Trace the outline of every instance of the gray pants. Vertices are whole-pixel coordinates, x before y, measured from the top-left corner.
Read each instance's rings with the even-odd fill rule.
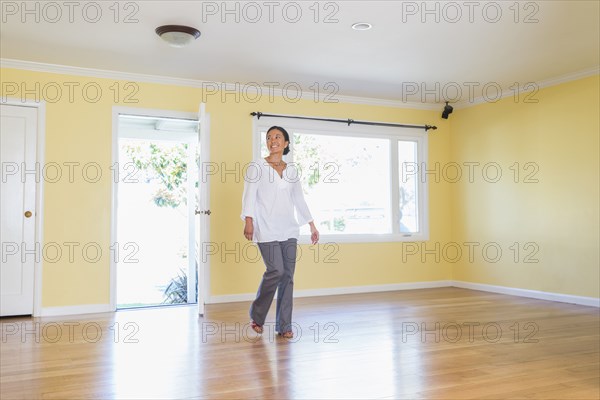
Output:
[[[250,308],[250,318],[259,325],[264,325],[266,317],[277,289],[278,295],[276,307],[276,331],[282,333],[291,331],[291,323],[293,304],[293,278],[295,270],[297,243],[297,239],[289,239],[282,242],[275,241],[271,242],[257,243],[266,266],[266,270],[264,274],[255,299]]]

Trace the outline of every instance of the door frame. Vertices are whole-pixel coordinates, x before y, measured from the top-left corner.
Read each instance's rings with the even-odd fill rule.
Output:
[[[115,106],[112,107],[112,155],[111,165],[115,165],[119,160],[118,145],[118,134],[119,116],[120,114],[175,118],[200,120],[199,113],[168,110]],[[209,282],[210,269],[208,263],[204,264],[200,261],[198,264],[198,286],[202,283],[202,287],[198,287],[199,294],[198,297],[198,304],[204,304],[209,297],[208,291],[210,287]],[[118,185],[112,179],[111,186],[111,211],[110,234],[110,243],[117,243],[117,209]],[[113,312],[117,310],[117,278],[117,264],[115,259],[111,256],[110,265],[110,308]],[[202,127],[200,132],[201,162],[203,163],[207,162],[209,141],[209,132],[208,127]],[[202,241],[208,240],[209,229],[208,228],[208,218],[200,218],[200,231],[206,232],[206,238],[202,238]],[[200,187],[203,182],[199,182]]]
[[[41,168],[45,162],[45,148],[46,106],[46,102],[42,100],[38,102],[19,98],[2,97],[1,105],[35,108],[37,115],[36,138],[36,162]],[[43,244],[44,210],[44,179],[40,178],[36,182],[35,217],[35,243],[39,243],[41,248]],[[42,257],[35,256],[34,265],[34,278],[33,301],[33,317],[39,317],[42,313],[42,261]]]

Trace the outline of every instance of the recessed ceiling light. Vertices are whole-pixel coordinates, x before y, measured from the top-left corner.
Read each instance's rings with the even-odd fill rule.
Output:
[[[372,28],[372,25],[368,23],[364,22],[360,22],[352,25],[352,29],[361,31],[366,30],[368,30]]]
[[[155,32],[172,47],[182,47],[186,46],[192,42],[200,36],[200,31],[194,28],[186,26],[178,25],[166,25],[155,28]]]

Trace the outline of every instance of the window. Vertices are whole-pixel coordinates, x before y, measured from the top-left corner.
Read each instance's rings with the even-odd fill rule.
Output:
[[[283,126],[290,135],[290,153],[285,157],[286,163],[294,162],[298,168],[305,197],[324,242],[362,242],[411,241],[428,239],[427,206],[427,184],[421,178],[421,169],[427,158],[427,135],[424,130],[360,125],[347,126],[341,123],[274,118],[265,118],[254,122],[254,146],[255,158],[268,156],[265,139],[267,129],[274,125]],[[309,228],[304,225],[301,229],[301,242],[308,242]]]

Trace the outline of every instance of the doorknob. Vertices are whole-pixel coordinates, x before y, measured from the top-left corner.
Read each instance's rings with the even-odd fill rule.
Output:
[[[209,210],[197,210],[196,208],[195,212],[195,216],[196,215],[200,214],[211,215],[211,211]]]
[[[26,211],[24,214],[24,215],[26,218],[30,218],[32,216],[32,212],[30,211]]]

